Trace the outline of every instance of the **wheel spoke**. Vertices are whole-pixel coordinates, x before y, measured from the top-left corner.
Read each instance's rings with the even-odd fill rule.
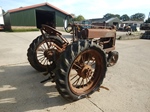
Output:
[[[44,56],[42,60],[41,58],[41,64],[45,59],[45,58]]]
[[[88,57],[88,60],[86,64],[88,65],[90,61]]]
[[[91,71],[91,75],[89,74],[91,78],[94,78],[94,74],[93,73],[95,72]]]
[[[94,60],[93,62],[88,65],[92,66],[96,63],[95,62]]]
[[[82,67],[81,67],[75,63],[72,65],[74,65],[80,69],[82,69]]]
[[[88,78],[90,77],[87,77],[88,81],[87,85],[90,81],[91,82],[92,81]]]
[[[76,87],[78,83],[81,77],[80,77],[71,85],[74,85],[74,83]],[[76,83],[77,84],[75,84],[75,83]]]
[[[44,42],[43,46],[46,50],[47,48]]]
[[[48,48],[50,48],[52,42],[48,42]]]
[[[48,61],[49,62],[47,59],[46,65],[48,65]]]
[[[83,63],[85,62],[85,58],[83,54],[81,57],[82,64]]]
[[[38,59],[40,61],[44,59],[46,57],[42,57]]]
[[[86,76],[86,85],[88,82],[88,78]]]
[[[88,77],[89,82],[93,82],[90,80],[92,79]]]
[[[48,61],[45,57],[45,60],[43,64],[46,65],[47,60]]]
[[[45,54],[42,52],[38,52],[37,55],[40,54]]]
[[[44,52],[44,49],[40,48],[36,51],[39,52]]]
[[[80,87],[84,87],[81,85],[84,85],[84,79],[82,77],[82,80],[80,84]]]
[[[37,57],[41,57],[45,55],[37,55]]]
[[[43,52],[45,49],[41,44],[40,49],[41,47]]]
[[[78,74],[76,75],[72,78],[69,80],[72,80],[76,77],[78,76]]]

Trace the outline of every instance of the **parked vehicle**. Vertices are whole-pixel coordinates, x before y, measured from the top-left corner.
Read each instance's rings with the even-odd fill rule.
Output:
[[[150,30],[150,23],[143,23],[142,25],[141,23],[140,29],[143,30]]]
[[[92,26],[92,22],[89,20],[83,20],[82,23],[81,23],[83,28],[91,28]]]
[[[45,72],[44,75],[50,74],[50,78],[41,82],[44,82],[50,79],[51,81],[56,83],[56,87],[61,96],[70,101],[75,101],[87,97],[99,89],[105,77],[107,69],[107,66],[112,66],[117,63],[118,57],[118,52],[113,50],[115,50],[116,29],[109,29],[85,28],[80,24],[68,23],[68,15],[65,20],[64,25],[65,31],[69,33],[73,32],[72,42],[68,42],[66,38],[62,36],[61,32],[60,32],[53,28],[47,25],[42,25],[41,31],[42,35],[38,36],[30,45],[28,49],[27,54],[28,60],[32,67],[41,72]]]

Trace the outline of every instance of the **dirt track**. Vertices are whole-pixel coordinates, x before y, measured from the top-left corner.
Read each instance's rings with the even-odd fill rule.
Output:
[[[117,64],[113,67],[109,67],[106,76],[102,85],[110,89],[109,90],[101,89],[100,88],[100,92],[96,92],[90,96],[92,98],[86,98],[72,103],[68,102],[61,97],[57,91],[54,83],[49,82],[42,84],[39,82],[47,77],[40,74],[43,74],[34,70],[29,64],[26,57],[27,49],[29,45],[35,37],[41,33],[39,32],[17,33],[8,33],[0,32],[0,68],[0,112],[54,112],[150,112],[150,40],[142,40],[138,39],[134,40],[117,40],[116,45],[116,49],[119,53],[119,60]]]

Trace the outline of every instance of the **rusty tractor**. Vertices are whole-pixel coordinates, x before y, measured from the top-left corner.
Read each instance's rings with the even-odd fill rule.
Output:
[[[56,83],[56,87],[61,96],[70,101],[75,101],[87,97],[91,94],[98,90],[99,90],[100,86],[102,83],[106,73],[108,66],[113,66],[117,62],[118,58],[118,52],[113,50],[115,50],[116,30],[112,27],[107,28],[103,27],[95,26],[91,26],[88,30],[87,28],[83,28],[81,24],[76,24],[72,22],[68,22],[69,15],[65,20],[64,25],[65,31],[69,33],[71,32],[73,36],[70,43],[66,38],[62,36],[62,33],[51,27],[47,25],[42,25],[40,30],[42,35],[38,36],[30,45],[28,49],[27,54],[28,60],[32,67],[36,69],[37,71],[44,72],[44,75],[50,75],[49,78],[41,82],[49,80]]]

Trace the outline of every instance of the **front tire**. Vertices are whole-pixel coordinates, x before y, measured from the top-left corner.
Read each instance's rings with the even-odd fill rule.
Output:
[[[59,92],[61,95],[63,97],[68,100],[73,101],[78,100],[87,96],[91,94],[95,91],[98,90],[104,79],[107,68],[106,63],[106,59],[105,54],[98,44],[97,46],[94,42],[86,40],[80,40],[82,41],[75,42],[67,47],[66,49],[61,55],[58,61],[59,64],[56,65],[58,65],[54,72],[56,76],[56,87]]]
[[[44,72],[51,69],[51,70],[55,68],[55,61],[57,61],[53,58],[58,58],[58,57],[60,54],[57,48],[58,45],[61,49],[63,44],[63,43],[58,37],[54,36],[48,36],[47,34],[46,39],[47,41],[50,46],[50,47],[49,49],[43,37],[42,36],[41,34],[40,36],[39,36],[35,39],[33,41],[30,45],[27,51],[27,54],[28,60],[31,66],[35,69],[40,72]],[[51,54],[53,55],[48,55]]]
[[[107,64],[108,67],[113,66],[117,63],[119,57],[119,53],[116,51],[111,51],[108,53]]]

